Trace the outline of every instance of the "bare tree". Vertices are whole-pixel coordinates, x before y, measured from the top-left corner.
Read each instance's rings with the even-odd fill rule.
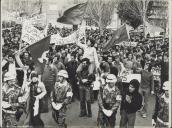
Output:
[[[86,11],[86,16],[92,19],[97,25],[100,29],[101,33],[103,32],[104,28],[105,28],[111,23],[113,12],[114,14],[114,10],[117,4],[117,0],[116,1],[114,0],[93,0],[91,1],[92,0],[88,1],[88,3]]]

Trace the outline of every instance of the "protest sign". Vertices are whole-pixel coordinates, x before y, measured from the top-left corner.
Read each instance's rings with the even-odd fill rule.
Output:
[[[76,31],[70,35],[66,37],[62,37],[58,34],[52,35],[51,38],[50,44],[55,43],[57,45],[63,45],[75,43],[76,41],[82,39],[84,36],[85,38],[85,32],[81,29],[80,29]]]
[[[44,39],[44,36],[42,32],[41,32],[30,24],[29,22],[25,22],[23,25],[22,30],[22,37],[21,37],[23,41],[24,41],[30,44],[30,45],[42,39],[43,37]]]
[[[152,67],[151,71],[153,74],[154,80],[159,81],[160,81],[160,73],[161,69],[158,67]]]
[[[29,19],[31,23],[33,26],[37,26],[44,27],[46,24],[46,14],[44,13],[42,14],[36,15],[33,17]]]
[[[140,83],[141,81],[141,74],[131,74],[131,72],[127,71],[123,73],[122,74],[120,77],[122,80],[122,82],[127,83],[128,83],[133,79],[137,79]]]
[[[139,42],[132,42],[124,41],[119,44],[127,47],[131,46],[132,47],[136,47],[138,43]]]

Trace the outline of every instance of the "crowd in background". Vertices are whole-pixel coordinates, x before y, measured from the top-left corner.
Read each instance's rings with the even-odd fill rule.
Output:
[[[120,82],[120,73],[127,72],[136,73],[140,72],[144,74],[142,77],[146,78],[149,74],[152,78],[153,83],[145,83],[148,81],[140,81],[146,84],[143,88],[142,93],[147,95],[147,88],[149,88],[152,94],[156,94],[158,96],[163,87],[163,83],[169,80],[169,75],[168,77],[169,69],[169,58],[168,54],[169,50],[169,43],[168,39],[162,40],[150,40],[149,34],[145,39],[142,32],[140,35],[134,35],[130,32],[130,41],[138,42],[137,46],[135,47],[119,45],[118,44],[106,51],[105,52],[103,48],[106,43],[111,39],[113,35],[113,31],[108,29],[103,32],[103,34],[99,34],[101,33],[99,29],[94,30],[92,29],[86,29],[86,38],[94,40],[94,47],[96,48],[99,62],[100,64],[100,73],[102,77],[107,76],[104,74],[114,74]],[[79,97],[79,91],[77,73],[76,71],[78,67],[82,62],[84,52],[82,48],[78,47],[76,44],[72,44],[63,46],[56,46],[55,44],[51,44],[47,55],[48,60],[41,74],[42,76],[42,81],[44,82],[46,90],[49,96],[52,89],[50,86],[55,84],[55,78],[60,70],[66,70],[69,76],[67,80],[72,86],[73,93],[74,95],[72,101]],[[3,30],[2,32],[3,42],[2,54],[3,58],[7,63],[3,65],[3,70],[4,74],[10,70],[11,70],[8,66],[10,62],[15,63],[14,53],[19,50],[20,43],[25,43],[21,41],[21,35],[22,25],[16,25],[12,28]],[[21,60],[24,65],[29,67],[27,70],[27,79],[33,70],[34,72],[36,69],[29,52],[25,50],[20,56]],[[66,37],[74,31],[72,29],[62,28],[62,29],[49,25],[48,34],[49,35],[60,33],[61,37]],[[18,63],[13,66],[13,73],[16,69],[16,82],[21,88],[24,80],[24,72],[20,69]],[[152,68],[157,68],[160,72],[159,79],[154,79],[153,77]],[[91,94],[92,95],[92,101],[97,100],[97,91],[92,90]],[[147,111],[147,106],[146,106],[143,114],[142,112],[142,117],[146,117]],[[149,73],[142,72],[142,70],[148,70]],[[146,99],[150,98],[145,96],[145,100]],[[80,42],[84,42],[83,38]],[[144,68],[148,65],[147,69]]]

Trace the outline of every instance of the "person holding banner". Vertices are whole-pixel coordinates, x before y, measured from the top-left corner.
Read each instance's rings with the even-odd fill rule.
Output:
[[[87,39],[87,43],[85,44],[83,44],[79,42],[75,43],[80,47],[83,48],[84,51],[83,58],[88,58],[90,62],[89,69],[89,74],[93,74],[95,72],[96,68],[99,68],[99,65],[97,52],[94,46],[95,42],[95,40],[91,39]],[[81,71],[83,67],[82,68],[82,64],[80,64],[77,70],[77,72],[80,72]]]

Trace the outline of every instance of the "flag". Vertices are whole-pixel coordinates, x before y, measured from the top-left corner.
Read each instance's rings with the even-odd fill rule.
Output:
[[[45,53],[49,50],[50,38],[50,36],[48,36],[39,41],[33,44],[26,48],[29,52],[30,51],[31,56],[35,64],[35,70],[39,73],[37,74],[42,74],[44,66],[46,65],[38,60],[40,60],[40,59],[44,54]]]
[[[128,26],[124,25],[115,31],[114,32],[111,39],[108,43],[105,44],[104,49],[106,50],[114,46],[114,45],[119,43],[123,41],[127,41],[129,39],[129,35],[127,31],[127,27]]]
[[[57,19],[57,22],[61,22],[62,23],[76,25],[81,24],[82,20],[84,14],[86,9],[87,3],[80,3],[82,4],[78,4],[66,10],[63,14],[63,16]]]

